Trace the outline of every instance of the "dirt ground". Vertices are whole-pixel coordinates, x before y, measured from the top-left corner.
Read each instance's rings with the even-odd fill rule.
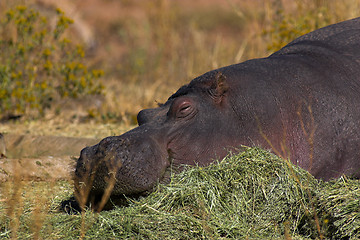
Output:
[[[53,121],[33,121],[24,123],[8,123],[0,125],[0,131],[4,136],[6,150],[5,157],[0,158],[0,182],[5,181],[16,175],[24,180],[48,180],[49,178],[56,179],[71,179],[77,159],[82,148],[95,144],[100,140],[105,137],[113,135],[119,135],[132,127],[126,127],[122,124],[76,123],[57,123]]]
[[[38,120],[22,122],[12,122],[0,123],[0,133],[7,134],[14,134],[21,135],[25,134],[37,136],[59,136],[70,137],[93,138],[103,138],[107,136],[115,135],[119,135],[128,130],[136,126],[134,125],[127,125],[121,122],[117,123],[108,123],[90,122],[84,123],[63,121],[61,119],[57,120]]]

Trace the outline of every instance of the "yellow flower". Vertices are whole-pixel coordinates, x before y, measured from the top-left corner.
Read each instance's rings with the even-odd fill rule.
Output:
[[[83,58],[85,55],[85,51],[84,51],[82,46],[81,45],[77,45],[76,49],[77,47],[77,54],[81,57]]]
[[[98,70],[94,69],[96,70],[92,70],[92,75],[97,78],[98,78],[104,75],[104,71],[102,70]]]
[[[82,63],[78,63],[77,68],[80,69],[85,69],[85,67]]]
[[[67,38],[63,38],[62,42],[63,44],[67,44],[71,42],[72,41]]]
[[[23,55],[24,55],[25,51],[25,47],[23,45],[19,45],[17,51],[18,49],[18,54]]]
[[[12,10],[10,10],[6,12],[7,20],[9,21],[13,19],[14,15],[14,11]]]
[[[7,91],[4,89],[0,89],[0,99],[2,99],[7,95]]]
[[[86,86],[86,82],[85,77],[81,77],[80,79],[80,83],[81,87],[85,88]]]
[[[60,8],[56,8],[56,13],[59,14],[64,14],[64,13]]]
[[[72,71],[77,67],[77,63],[75,62],[70,62],[72,63],[67,63],[66,66],[70,71]]]
[[[53,67],[52,63],[48,60],[47,59],[44,65],[44,69],[48,71],[50,71]]]
[[[48,87],[46,82],[42,82],[41,85],[41,89],[46,89]]]
[[[48,20],[47,19],[46,17],[42,16],[41,15],[40,20],[43,24],[46,24]]]
[[[47,58],[47,57],[51,55],[51,50],[47,48],[43,51],[43,56]]]
[[[21,13],[25,12],[27,8],[27,7],[23,5],[20,5],[15,8]]]
[[[73,81],[76,80],[76,76],[74,74],[70,74],[69,76],[69,80]]]
[[[11,72],[11,78],[13,79],[17,78],[17,74],[15,72]]]

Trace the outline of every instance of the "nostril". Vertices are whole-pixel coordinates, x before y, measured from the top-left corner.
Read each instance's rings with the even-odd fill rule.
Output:
[[[83,159],[87,157],[85,156],[87,156],[90,149],[90,147],[86,147],[82,149],[80,153],[80,159]]]
[[[81,150],[79,158],[77,162],[75,171],[75,175],[79,177],[83,176],[87,171],[87,167],[89,162],[89,155],[90,147],[86,147]]]
[[[96,159],[97,155],[97,152],[98,146],[96,145],[93,146],[89,146],[84,148],[80,151],[80,155],[78,160],[77,163],[77,167],[85,167],[93,162],[95,156]]]
[[[138,113],[137,118],[138,124],[139,126],[148,122],[152,120],[156,114],[158,110],[159,109],[152,108],[154,109],[146,109],[142,110]]]
[[[112,142],[115,138],[116,140],[116,137],[112,136],[108,137],[107,137],[101,140],[99,144],[101,146],[105,146]]]
[[[145,111],[146,110],[143,110],[139,112],[137,116],[137,121],[139,126],[147,122],[148,120],[146,116],[147,115]]]

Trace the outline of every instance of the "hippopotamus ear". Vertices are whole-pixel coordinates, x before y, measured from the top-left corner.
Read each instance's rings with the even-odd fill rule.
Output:
[[[216,103],[221,103],[226,92],[228,91],[229,87],[227,83],[226,78],[221,72],[217,72],[215,76],[215,79],[209,91],[210,96],[213,98]]]

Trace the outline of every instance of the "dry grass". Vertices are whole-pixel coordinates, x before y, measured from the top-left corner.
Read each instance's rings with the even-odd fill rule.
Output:
[[[340,1],[309,1],[282,1],[278,0],[270,1],[227,1],[226,3],[214,5],[210,4],[191,9],[191,3],[187,2],[182,4],[175,1],[158,0],[145,3],[140,1],[132,4],[130,11],[135,9],[143,17],[131,18],[127,15],[114,19],[111,25],[113,31],[118,33],[117,37],[123,45],[123,50],[114,65],[109,63],[104,64],[111,79],[105,104],[107,111],[119,113],[121,116],[134,115],[142,108],[154,107],[157,103],[166,101],[167,97],[182,85],[187,83],[193,78],[209,70],[246,60],[252,58],[263,57],[268,55],[298,36],[320,27],[360,15],[360,3],[354,0]]]

